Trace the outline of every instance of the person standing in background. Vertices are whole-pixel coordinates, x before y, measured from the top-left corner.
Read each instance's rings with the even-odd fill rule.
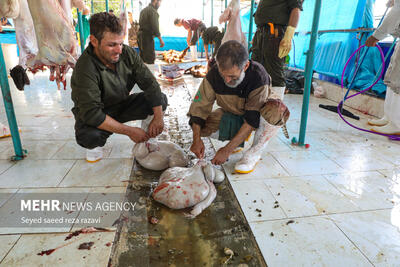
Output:
[[[303,0],[261,0],[257,9],[254,15],[257,30],[252,41],[252,46],[250,50],[252,54],[251,58],[256,61],[262,64],[266,70],[271,76],[272,79],[271,98],[283,99],[285,88],[285,83],[283,67],[285,62],[285,58],[289,53],[291,49],[291,44],[299,19],[302,8]]]
[[[391,58],[390,63],[384,78],[384,82],[387,86],[386,96],[384,106],[384,116],[380,119],[369,120],[368,124],[375,126],[370,130],[385,134],[400,135],[400,46],[398,41],[395,48],[395,49]],[[396,38],[400,38],[400,0],[390,0],[387,4],[388,7],[393,7],[385,17],[381,24],[375,31],[366,41],[365,45],[368,47],[372,47],[376,45],[378,41],[383,39],[390,34]]]
[[[188,31],[187,42],[187,46],[192,46],[196,45],[197,41],[198,41],[201,34],[206,28],[205,24],[201,21],[196,19],[191,19],[189,20],[176,18],[174,21],[174,25],[178,27],[182,26],[183,27]]]
[[[213,27],[206,28],[201,34],[204,44],[206,59],[209,60],[214,58],[221,44],[222,39],[224,35],[224,33],[220,31],[218,27],[217,26],[213,26]],[[208,45],[214,45],[214,51],[211,57],[209,56],[208,49]]]
[[[154,37],[158,38],[160,42],[160,47],[164,47],[164,42],[161,36],[159,29],[159,15],[157,11],[161,4],[161,0],[152,0],[150,4],[140,12],[139,22],[138,43],[139,48],[140,56],[145,63],[150,64],[154,64],[155,58],[155,50]]]

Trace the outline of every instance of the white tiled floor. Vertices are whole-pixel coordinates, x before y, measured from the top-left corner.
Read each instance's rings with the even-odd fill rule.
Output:
[[[337,114],[318,108],[319,103],[332,105],[335,103],[322,99],[311,98],[308,126],[305,143],[311,144],[309,149],[293,145],[279,133],[272,146],[267,147],[260,162],[252,173],[245,175],[233,174],[234,163],[240,158],[243,152],[231,156],[224,168],[243,210],[248,220],[268,266],[400,266],[400,240],[400,142],[390,141],[386,138],[354,130],[341,121]],[[285,100],[291,111],[291,118],[288,123],[288,129],[291,136],[298,137],[300,124],[301,96],[286,95]],[[350,109],[354,113],[362,118],[358,121],[350,120],[355,124],[365,128],[368,116]],[[215,149],[221,148],[221,143],[213,141]],[[287,224],[291,219],[295,222]]]
[[[113,192],[123,196],[126,190],[127,183],[122,181],[129,180],[132,165],[131,150],[134,144],[124,145],[125,137],[111,137],[105,146],[104,155],[105,159],[95,164],[85,163],[85,150],[76,144],[74,136],[74,120],[71,112],[72,102],[70,98],[71,89],[58,91],[55,83],[48,82],[48,73],[38,73],[32,81],[32,86],[26,86],[24,92],[17,91],[14,86],[12,80],[9,80],[23,148],[29,152],[23,161],[13,162],[9,159],[15,154],[11,138],[0,139],[0,225],[7,217],[11,217],[15,210],[20,208],[12,206],[11,201],[20,198],[22,194],[53,193],[69,195],[64,193],[73,193],[74,201],[81,202],[87,201],[89,192]],[[0,266],[107,266],[114,238],[115,232],[101,232],[81,235],[76,238],[71,239],[71,244],[64,240],[70,231],[79,229],[73,223],[60,227],[0,227]],[[62,215],[66,218],[80,218],[85,215],[76,211],[72,211]],[[78,246],[82,243],[90,241],[95,243],[90,250],[79,250]],[[43,250],[51,249],[66,245],[48,256],[36,255]],[[7,124],[6,114],[0,100],[0,121]],[[116,220],[114,212],[108,216],[110,220]],[[34,213],[38,217],[47,217],[42,214]]]
[[[245,175],[232,174],[234,165],[243,153],[234,154],[224,167],[244,213],[248,220],[268,266],[399,266],[400,244],[400,142],[392,142],[382,137],[359,132],[346,125],[339,119],[337,114],[318,108],[319,103],[333,105],[330,101],[311,97],[306,142],[311,145],[309,149],[292,145],[281,133],[270,143],[253,173]],[[109,192],[121,192],[125,190],[132,166],[131,151],[133,145],[126,136],[112,135],[105,148],[105,159],[93,165],[84,162],[85,150],[78,146],[74,140],[73,119],[71,112],[70,89],[58,91],[55,84],[47,81],[48,75],[38,73],[23,93],[12,88],[13,99],[24,147],[28,150],[27,158],[17,163],[7,160],[13,153],[11,138],[0,139],[0,210],[15,193],[27,190],[43,190],[48,193],[57,190],[72,190],[76,192],[92,192],[105,189]],[[114,232],[88,234],[48,256],[38,256],[39,251],[65,245],[65,233],[40,233],[39,229],[30,229],[30,234],[4,231],[0,235],[0,266],[52,265],[77,266],[106,266],[111,248],[104,244],[113,241]],[[285,100],[292,113],[287,127],[291,136],[298,137],[302,96],[286,95]],[[78,244],[92,240],[96,241],[92,250],[77,250]],[[360,121],[351,121],[365,127],[367,117],[359,112],[350,110],[361,117]],[[0,121],[6,122],[5,114],[1,106]],[[222,143],[213,141],[214,147],[219,148]]]

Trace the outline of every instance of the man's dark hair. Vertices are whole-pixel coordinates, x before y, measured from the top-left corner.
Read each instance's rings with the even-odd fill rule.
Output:
[[[109,12],[112,13],[114,12],[113,9],[109,9]]]
[[[181,19],[180,18],[176,18],[174,21],[174,25],[178,25],[176,24],[180,23]]]
[[[107,12],[100,12],[102,13],[97,13],[91,16],[90,21],[90,34],[94,36],[97,40],[101,41],[106,31],[117,34],[121,35],[123,30],[121,24],[118,18],[114,15],[110,14]]]
[[[222,44],[219,48],[216,56],[216,60],[219,67],[223,70],[231,69],[233,66],[237,66],[239,69],[243,69],[248,60],[249,56],[247,51],[245,47],[239,42],[235,40],[231,40]]]

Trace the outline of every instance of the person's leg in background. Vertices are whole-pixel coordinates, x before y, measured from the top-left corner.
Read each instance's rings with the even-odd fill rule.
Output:
[[[154,40],[151,34],[141,31],[139,31],[138,36],[138,43],[140,54],[140,56],[145,63],[148,64],[154,64],[155,58],[155,49]]]
[[[284,67],[285,58],[279,58],[278,56],[280,43],[284,35],[284,31],[283,27],[279,26],[274,26],[270,24],[263,27],[258,27],[255,35],[253,39],[253,45],[251,49],[252,53],[252,59],[258,62],[263,65],[267,72],[271,77],[272,83],[271,92],[269,98],[279,99],[283,99],[286,86],[285,84],[283,67]]]

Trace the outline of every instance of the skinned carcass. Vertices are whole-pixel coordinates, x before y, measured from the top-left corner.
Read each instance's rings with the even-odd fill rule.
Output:
[[[82,12],[87,8],[83,0],[59,0],[59,2],[61,6],[64,10],[65,12],[66,17],[67,15],[69,22],[70,20],[71,25],[73,25],[73,19],[71,10],[73,6],[74,7],[78,8],[80,12]]]
[[[121,10],[119,19],[121,23],[124,35],[124,44],[129,45],[128,36],[128,32],[131,27],[130,23],[128,19],[127,5],[125,0],[122,0],[121,3],[120,10]]]
[[[194,167],[190,168],[175,167],[168,169],[161,174],[159,182],[152,195],[154,199],[172,209],[181,209],[190,207],[194,207],[189,214],[184,214],[189,218],[193,218],[200,214],[204,209],[211,205],[216,196],[216,189],[213,182],[218,183],[222,182],[224,179],[224,173],[221,171],[215,168],[209,163],[206,164],[204,161],[199,161]]]
[[[147,169],[154,170],[162,170],[166,169],[170,167],[177,167],[175,166],[183,167],[187,166],[189,161],[184,151],[177,145],[169,141],[160,141],[152,139],[150,141],[135,144],[132,152],[135,157],[137,162],[142,166]]]
[[[247,43],[246,38],[242,30],[240,16],[240,0],[231,0],[231,1],[228,6],[221,15],[219,19],[220,24],[228,21],[227,29],[221,42],[221,44],[225,43],[227,41],[232,40],[236,40],[240,42],[247,50]]]
[[[0,3],[0,17],[13,18],[13,19],[17,17],[20,11],[20,7],[19,2],[18,0],[1,0]]]
[[[35,31],[32,18],[30,12],[27,0],[19,0],[20,7],[20,11],[18,17],[14,19],[16,38],[19,50],[19,65],[26,69],[26,64],[28,60],[34,58],[38,51],[38,47],[37,45]]]
[[[76,41],[74,35],[74,30],[66,10],[62,9],[68,4],[61,5],[58,0],[28,0],[29,8],[34,24],[37,43],[39,49],[37,55],[33,58],[28,60],[27,64],[31,71],[34,73],[45,66],[49,67],[51,72],[50,77],[51,81],[56,80],[58,86],[60,89],[60,83],[64,83],[64,90],[66,86],[65,76],[70,67],[75,65],[77,58],[77,50]],[[59,0],[62,1],[71,1],[69,0]]]

